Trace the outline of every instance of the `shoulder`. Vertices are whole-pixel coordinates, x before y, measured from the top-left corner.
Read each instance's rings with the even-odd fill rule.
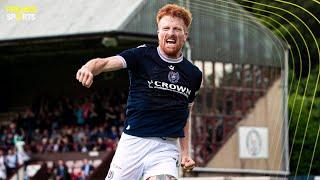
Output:
[[[188,70],[187,75],[190,79],[195,88],[198,89],[200,87],[202,80],[202,71],[195,65],[191,62],[187,60],[185,60],[186,64],[187,64]]]
[[[130,49],[132,52],[138,55],[144,55],[149,53],[153,53],[151,52],[156,51],[156,48],[154,46],[145,44],[141,44],[143,45],[140,45],[134,48]]]
[[[144,57],[146,57],[150,48],[149,46],[144,44],[145,45],[140,45],[136,47],[129,49],[125,50],[118,54],[119,56],[123,57],[129,67],[133,67],[135,63],[139,60],[144,59]]]
[[[188,67],[188,70],[189,68],[191,72],[189,73],[193,73],[192,74],[197,76],[195,77],[200,77],[198,76],[202,77],[202,73],[200,69],[195,65],[191,62],[189,60],[185,59],[185,61]]]

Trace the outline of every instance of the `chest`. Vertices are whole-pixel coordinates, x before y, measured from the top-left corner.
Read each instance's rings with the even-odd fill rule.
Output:
[[[171,63],[161,62],[161,60],[155,59],[149,59],[144,62],[140,65],[139,75],[138,75],[143,82],[146,82],[145,87],[153,97],[165,97],[163,96],[177,98],[181,97],[188,98],[193,91],[193,83],[188,74],[187,68],[184,67],[183,64],[177,63],[178,64]]]
[[[162,62],[158,59],[150,58],[151,59],[144,60],[143,64],[140,67],[141,76],[146,80],[151,81],[155,81],[170,85],[171,83],[172,85],[170,86],[184,86],[190,88],[192,87],[192,79],[190,79],[187,69],[187,68],[184,67],[182,63],[176,63],[178,64]]]

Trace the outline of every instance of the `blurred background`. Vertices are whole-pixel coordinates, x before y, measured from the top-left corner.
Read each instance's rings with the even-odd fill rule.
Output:
[[[319,127],[320,114],[319,83],[319,17],[319,2],[315,0],[292,0],[288,1],[274,0],[212,0],[94,0],[90,1],[78,0],[53,1],[49,0],[0,0],[0,170],[0,179],[105,179],[123,127],[129,82],[126,70],[104,73],[96,77],[93,86],[89,89],[84,88],[75,79],[76,72],[84,63],[93,58],[112,56],[126,49],[136,47],[143,44],[157,44],[156,14],[159,8],[168,3],[175,3],[191,10],[193,18],[188,40],[183,50],[184,55],[203,71],[203,82],[190,117],[191,127],[191,141],[190,151],[198,166],[190,173],[180,172],[181,179],[317,179],[320,174]]]

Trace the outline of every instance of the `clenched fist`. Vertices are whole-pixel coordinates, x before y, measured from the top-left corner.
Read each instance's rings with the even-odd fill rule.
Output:
[[[181,160],[181,165],[184,171],[190,172],[195,167],[195,163],[190,156],[184,155],[182,155]]]
[[[81,83],[82,83],[82,85],[88,88],[92,85],[93,81],[93,76],[92,72],[86,67],[84,66],[80,69],[79,69],[76,75],[76,79]]]

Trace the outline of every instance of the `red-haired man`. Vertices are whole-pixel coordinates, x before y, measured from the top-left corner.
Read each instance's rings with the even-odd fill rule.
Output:
[[[192,20],[191,13],[184,8],[173,4],[168,4],[160,9],[157,14],[158,34],[159,46],[144,45],[124,51],[116,56],[105,58],[99,58],[91,60],[84,65],[77,73],[76,77],[85,87],[90,87],[93,81],[93,76],[100,74],[102,72],[118,70],[124,68],[128,68],[130,83],[130,89],[127,102],[125,127],[112,162],[106,179],[137,180],[141,178],[150,180],[155,179],[178,179],[179,156],[181,165],[184,169],[188,171],[192,170],[195,164],[189,154],[188,140],[189,134],[188,123],[189,109],[201,84],[202,78],[202,74],[200,70],[186,59],[182,56],[182,48],[188,37],[188,30]],[[179,149],[178,138],[180,145],[180,151]]]

